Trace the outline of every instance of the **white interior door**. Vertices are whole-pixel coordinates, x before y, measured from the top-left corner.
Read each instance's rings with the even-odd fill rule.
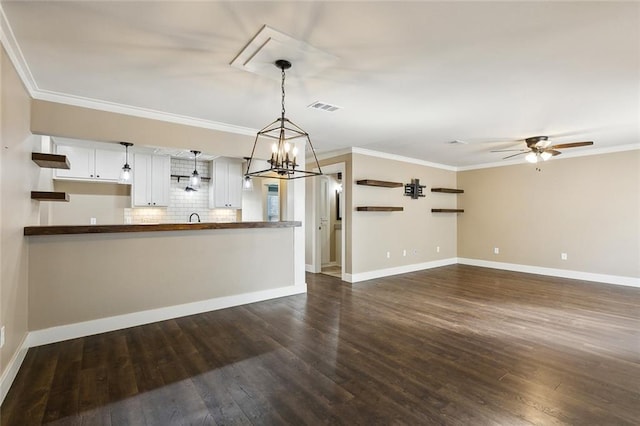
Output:
[[[319,210],[320,218],[319,235],[321,250],[321,264],[324,265],[330,262],[330,203],[329,195],[330,190],[329,179],[325,176],[321,176],[319,196]]]

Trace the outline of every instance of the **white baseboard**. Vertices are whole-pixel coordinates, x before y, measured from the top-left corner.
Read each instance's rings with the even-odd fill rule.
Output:
[[[313,267],[313,265],[307,264],[305,264],[305,270],[306,272],[315,273],[315,271]]]
[[[415,264],[413,264],[376,270],[353,274],[346,274],[345,281],[352,283],[395,275],[412,272],[450,265],[458,263],[456,258],[445,259]]]
[[[29,347],[37,346],[131,327],[170,319],[262,301],[297,294],[306,293],[307,289],[306,284],[302,285],[284,287],[249,293],[216,298],[195,302],[161,308],[104,318],[100,319],[37,330],[30,332],[28,338]]]
[[[498,262],[466,258],[458,258],[456,263],[467,265],[527,273],[581,280],[635,287],[640,287],[640,278],[602,274],[592,273],[570,270],[542,267],[526,265]]]
[[[23,362],[29,347],[29,335],[26,333],[17,351],[14,353],[0,378],[0,405],[2,404]]]

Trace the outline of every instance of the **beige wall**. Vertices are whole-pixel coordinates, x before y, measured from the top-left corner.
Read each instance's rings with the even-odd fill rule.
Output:
[[[23,235],[23,226],[39,224],[40,202],[30,200],[30,191],[37,189],[48,190],[38,186],[41,173],[48,173],[31,162],[31,152],[40,149],[40,138],[30,135],[29,128],[30,99],[4,49],[2,49],[0,72],[1,77],[0,94],[1,161],[0,166],[1,177],[0,216],[0,320],[6,331],[6,342],[0,353],[0,371],[4,373],[8,362],[15,355],[27,333],[28,325],[27,313],[28,277],[28,258],[27,243]]]
[[[99,234],[29,237],[29,329],[34,330],[209,299],[290,286],[294,286],[294,258],[292,241],[295,228],[252,229],[160,232],[125,234]]]
[[[353,200],[350,209],[352,216],[350,238],[352,246],[352,273],[354,274],[456,257],[457,250],[456,225],[456,214],[441,214],[431,213],[431,208],[442,207],[455,207],[456,199],[447,194],[431,194],[430,187],[456,187],[456,172],[398,161],[358,154],[353,154],[352,177],[348,176],[344,186],[351,187]],[[356,185],[356,180],[369,179],[408,183],[416,177],[424,187],[425,197],[415,200],[405,196],[403,187],[395,188],[387,188]],[[359,206],[399,206],[405,209],[401,212],[359,212],[354,210]],[[386,257],[387,250],[391,255],[390,259]],[[438,245],[441,252],[435,251]],[[402,256],[405,249],[407,256]]]
[[[104,142],[127,141],[138,145],[175,148],[189,150],[195,149],[206,153],[239,158],[250,155],[253,146],[254,136],[241,135],[144,118],[39,100],[33,100],[32,105],[31,129],[34,134],[38,134]],[[257,157],[267,158],[270,154],[270,144],[264,142],[258,145]]]
[[[115,183],[104,183],[80,182],[56,180],[53,185],[56,191],[67,192],[70,196],[70,203],[51,203],[51,225],[73,225],[90,224],[90,218],[96,218],[96,224],[124,224],[124,208],[131,208],[130,185],[122,185]]]
[[[460,206],[465,209],[458,222],[458,257],[631,277],[640,277],[640,149],[612,154],[553,160],[543,164],[539,173],[533,165],[525,164],[461,172],[457,175],[459,185],[466,193],[459,197]],[[568,261],[561,260],[561,252],[568,253]],[[493,247],[499,247],[500,255],[493,255]]]

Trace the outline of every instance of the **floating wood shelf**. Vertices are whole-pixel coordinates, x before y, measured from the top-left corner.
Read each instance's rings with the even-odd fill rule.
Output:
[[[399,211],[403,211],[403,207],[396,207],[374,206],[364,206],[362,207],[357,207],[356,210],[359,211],[380,212],[388,212]]]
[[[32,152],[32,160],[39,166],[43,168],[68,169],[70,169],[70,164],[67,157],[63,155],[44,153],[40,153]]]
[[[464,209],[431,209],[431,212],[438,213],[463,213],[464,211]]]
[[[383,187],[392,188],[397,187],[401,187],[404,185],[403,184],[399,182],[395,182],[376,180],[369,179],[365,179],[363,180],[359,180],[355,182],[359,185],[360,185]]]
[[[464,193],[464,190],[460,189],[444,188],[431,188],[431,192],[448,193]]]
[[[42,201],[52,201],[69,202],[69,194],[62,192],[38,191],[31,191],[31,199]]]
[[[173,178],[177,178],[177,179],[179,183],[181,178],[188,179],[192,176],[182,175],[176,175],[172,174],[171,177]],[[201,177],[200,179],[203,181],[208,181],[212,179],[209,177]]]

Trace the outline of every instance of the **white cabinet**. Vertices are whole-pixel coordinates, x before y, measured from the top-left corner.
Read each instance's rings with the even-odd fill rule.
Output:
[[[132,207],[165,207],[169,205],[170,182],[170,157],[147,154],[135,153],[133,162],[132,203]]]
[[[231,158],[219,158],[211,162],[211,169],[212,183],[210,187],[209,208],[223,208],[240,209],[242,206],[242,160]]]
[[[56,154],[65,155],[69,159],[70,165],[70,169],[56,169],[54,177],[57,179],[62,179],[92,181],[117,182],[119,179],[121,170],[125,162],[125,152],[120,150],[112,150],[66,145],[56,145]]]

